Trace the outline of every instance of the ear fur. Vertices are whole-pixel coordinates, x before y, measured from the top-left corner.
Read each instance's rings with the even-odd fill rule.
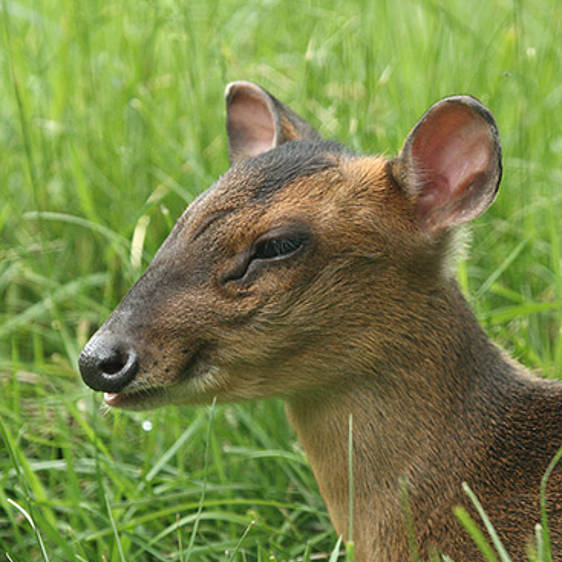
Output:
[[[321,139],[313,127],[261,87],[250,82],[239,81],[228,84],[225,93],[227,116],[228,152],[231,165],[260,154],[291,140],[310,139]]]
[[[496,195],[502,175],[501,150],[496,123],[490,112],[477,100],[469,96],[454,96],[442,100],[433,105],[422,117],[409,134],[398,157],[392,165],[393,176],[409,198],[413,201],[418,222],[427,232],[436,232],[468,221],[482,214],[492,203]]]

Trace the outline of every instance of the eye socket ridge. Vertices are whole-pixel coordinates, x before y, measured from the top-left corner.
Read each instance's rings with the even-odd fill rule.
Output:
[[[222,282],[236,281],[244,279],[249,270],[252,263],[280,261],[295,254],[309,243],[310,236],[304,231],[274,229],[255,241],[251,247],[245,252],[240,255],[234,268],[222,278]]]

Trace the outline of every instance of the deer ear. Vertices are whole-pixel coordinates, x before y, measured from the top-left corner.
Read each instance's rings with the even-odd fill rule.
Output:
[[[430,232],[436,232],[468,221],[482,214],[492,203],[497,192],[502,173],[500,144],[496,124],[492,115],[480,102],[469,96],[454,96],[439,101],[426,112],[409,134],[398,157],[394,162],[392,168],[393,175],[406,194],[414,203],[416,215],[421,227]]]
[[[252,83],[240,81],[231,83],[227,86],[225,93],[227,117],[228,151],[231,165],[269,150],[291,140],[310,139],[320,139],[319,135],[312,126],[262,88]]]

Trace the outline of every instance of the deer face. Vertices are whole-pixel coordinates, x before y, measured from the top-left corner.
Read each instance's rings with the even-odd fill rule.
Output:
[[[338,258],[344,240],[350,238],[350,209],[337,207],[347,188],[340,167],[342,154],[332,146],[311,141],[303,158],[302,147],[288,144],[234,167],[186,210],[146,271],[102,327],[87,344],[79,361],[85,381],[95,389],[106,391],[107,404],[140,409],[167,403],[208,402],[215,396],[222,400],[237,400],[276,395],[281,396],[313,388],[320,382],[313,377],[321,364],[328,364],[345,351],[345,344],[329,353],[321,345],[329,336],[339,339],[346,308],[342,294],[350,284],[347,269],[353,265],[353,253],[362,253],[359,247]],[[273,181],[270,169],[288,165],[293,166],[294,179]],[[331,185],[332,210],[325,205],[323,191]],[[292,153],[297,150],[303,159],[299,162]],[[378,167],[382,181],[383,165]],[[366,239],[357,246],[367,246]]]
[[[419,270],[437,271],[439,259],[430,257],[439,248],[449,226],[472,217],[470,210],[478,206],[478,214],[491,202],[499,178],[498,149],[491,126],[481,114],[462,103],[453,104],[454,119],[445,114],[445,122],[456,132],[465,119],[476,132],[467,137],[478,155],[473,164],[461,138],[462,165],[455,166],[454,157],[444,150],[448,174],[441,171],[434,155],[441,147],[427,118],[417,126],[436,144],[426,151],[427,141],[409,138],[401,155],[394,163],[378,158],[356,158],[338,144],[321,140],[313,128],[263,90],[249,83],[236,83],[227,90],[230,171],[188,207],[142,277],[83,349],[78,363],[86,384],[105,393],[106,404],[138,410],[170,403],[204,403],[213,400],[230,401],[272,396],[288,397],[345,383],[345,373],[366,369],[374,356],[384,356],[390,338],[404,323],[412,281],[411,270],[417,271],[415,284],[427,286],[427,279],[420,279]],[[418,153],[423,157],[424,177],[420,180]],[[454,206],[447,196],[449,190],[454,194]],[[434,169],[428,174],[426,160]]]

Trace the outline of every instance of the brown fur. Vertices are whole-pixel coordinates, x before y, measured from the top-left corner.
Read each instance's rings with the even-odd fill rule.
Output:
[[[348,419],[353,416],[354,539],[358,561],[405,561],[409,557],[399,491],[400,479],[407,480],[417,543],[423,558],[441,550],[457,561],[480,559],[473,543],[452,514],[453,507],[462,504],[478,519],[460,486],[464,480],[475,490],[513,560],[522,560],[539,518],[539,480],[562,442],[562,385],[534,377],[498,349],[479,328],[446,264],[454,231],[419,219],[415,201],[405,190],[401,163],[377,157],[355,157],[343,151],[326,149],[329,165],[315,173],[299,175],[258,201],[252,189],[267,178],[268,166],[276,165],[275,154],[245,164],[234,134],[230,153],[240,160],[209,192],[189,206],[147,271],[84,350],[83,366],[95,355],[100,339],[112,337],[133,347],[139,354],[138,374],[121,392],[108,398],[109,405],[141,409],[170,403],[189,404],[252,399],[273,396],[285,398],[289,419],[308,456],[337,533],[348,535]],[[308,232],[307,248],[284,260],[256,264],[242,280],[226,281],[258,237],[287,225]],[[562,470],[556,469],[549,482],[549,506],[554,556],[562,556]],[[268,98],[267,110],[275,112],[280,138],[298,138],[299,117],[286,118],[281,104]],[[249,104],[260,93],[252,89]],[[494,195],[487,192],[486,207]]]

